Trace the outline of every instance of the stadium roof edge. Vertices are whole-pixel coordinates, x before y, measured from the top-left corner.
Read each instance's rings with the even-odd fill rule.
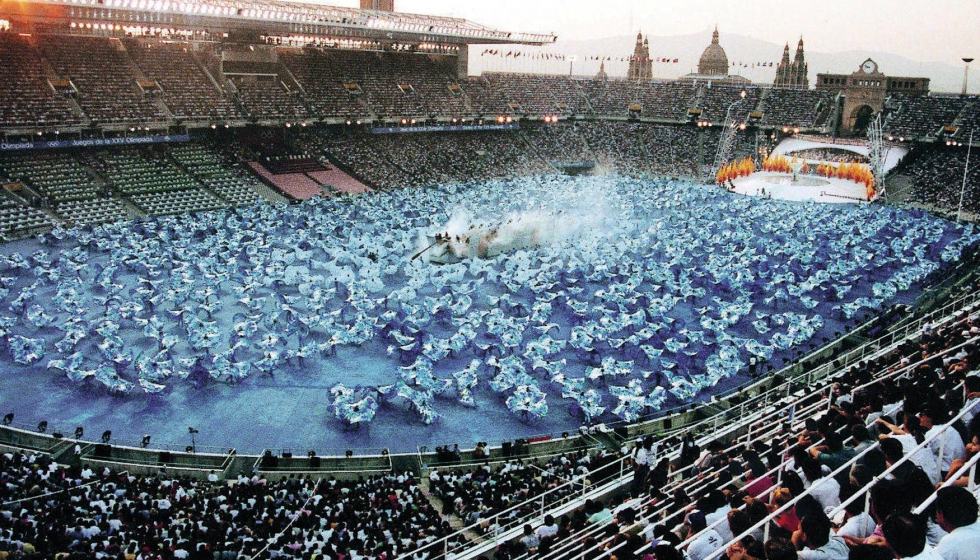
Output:
[[[516,44],[543,45],[555,42],[558,36],[550,33],[507,32],[459,18],[347,8],[294,1],[268,0],[23,0],[0,3],[0,14],[8,13],[25,17],[34,16],[51,23],[67,19],[93,21],[97,19],[105,23],[146,25],[151,23],[175,26],[206,25],[212,28],[225,26],[237,29],[260,26],[276,33],[328,34],[350,36],[355,33],[362,38],[461,44]]]

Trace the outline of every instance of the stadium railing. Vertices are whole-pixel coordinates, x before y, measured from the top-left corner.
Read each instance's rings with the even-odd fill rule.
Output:
[[[812,488],[820,485],[820,480],[806,492],[796,497],[782,508],[772,513],[767,520],[761,521],[743,534],[734,538],[730,542],[736,542],[746,535],[751,533],[765,524],[764,530],[765,538],[768,538],[769,521],[794,505],[802,496],[810,494]],[[821,481],[835,477],[839,474],[850,468],[859,461],[868,452],[872,449],[876,448],[878,444],[874,444],[866,449],[843,465],[821,479]],[[966,413],[963,411],[952,420],[939,432],[930,437],[915,449],[907,453],[901,461],[909,460],[914,453],[928,445],[948,429],[953,429],[952,424]],[[860,490],[850,499],[842,503],[842,505],[836,508],[830,515],[832,517],[838,513],[847,505],[859,497],[878,480],[883,478],[893,469],[890,469],[878,477],[864,489]],[[925,360],[916,364],[903,369],[899,372],[887,373],[871,383],[876,383],[885,378],[894,377],[896,373],[904,375],[913,370],[915,366],[925,363]],[[963,344],[949,348],[938,354],[941,356],[949,354],[961,348],[967,344],[972,344],[980,340],[979,336]],[[700,537],[702,533],[699,532],[682,542],[678,548],[682,548]],[[964,465],[955,477],[960,476],[969,469],[969,465]],[[788,465],[789,459],[774,469],[783,470]],[[710,529],[724,521],[719,519],[717,522],[707,527],[705,531]],[[972,458],[970,465],[975,465],[980,456]],[[607,550],[607,552],[612,553],[623,544]],[[812,448],[821,442],[814,442],[808,447]],[[864,511],[868,511],[868,506],[866,502]],[[707,557],[710,558],[717,557],[717,554]],[[771,470],[766,474],[773,474]],[[942,444],[940,450],[940,455],[942,452]],[[635,551],[639,553],[642,551]]]
[[[785,408],[776,411],[777,414],[788,414],[789,410],[794,410],[795,426],[801,426],[806,418],[810,417],[823,410],[824,406],[822,401],[813,404],[798,410],[796,409],[797,405],[801,404],[801,400],[818,394],[822,399],[823,395],[819,392],[805,393],[797,399],[790,399]],[[642,519],[646,521],[652,521],[655,516],[665,514],[670,505],[664,505],[650,515]],[[691,488],[684,489],[692,492],[702,490],[706,485],[703,479],[694,479],[694,483]],[[956,351],[967,344],[973,343],[980,339],[980,336],[966,343],[944,350],[940,355],[946,355]],[[764,432],[751,439],[749,443],[767,437],[780,430],[777,427],[769,432]],[[907,373],[926,361],[922,361],[899,370],[899,373]],[[744,422],[738,422],[740,429],[747,430],[749,425],[755,423],[754,418]],[[782,465],[770,470],[769,474],[776,472],[778,478],[788,461],[787,459]],[[883,368],[879,374],[885,377],[894,377],[896,372],[888,373],[887,368]],[[563,550],[567,553],[567,546],[559,546],[552,551],[557,558],[558,553]],[[576,543],[589,536],[588,534],[577,534],[574,539]],[[518,535],[514,530],[507,536],[515,539]],[[818,441],[811,444],[810,448],[822,442]],[[627,477],[619,482],[624,483],[631,477]],[[586,551],[582,551],[577,557],[582,557]],[[682,472],[691,469],[687,467],[678,472]],[[728,448],[730,450],[735,447],[734,445]],[[672,457],[676,457],[676,450]],[[597,532],[602,530],[593,528]],[[607,550],[606,552],[613,552],[613,550]],[[467,551],[467,557],[471,553]],[[880,376],[876,382],[881,380]],[[554,515],[556,512],[549,512]],[[698,538],[696,534],[693,538]],[[595,546],[600,546],[601,542]],[[675,475],[679,473],[672,473]],[[720,436],[720,434],[714,434]]]
[[[87,444],[82,447],[79,459],[82,463],[92,466],[105,467],[115,470],[124,470],[133,474],[154,475],[164,472],[201,479],[205,479],[213,472],[226,479],[236,456],[235,450],[227,450],[223,453],[207,453],[159,451],[155,453],[148,453],[145,449],[133,447],[104,444]]]
[[[389,473],[393,471],[394,467],[391,456],[385,451],[375,451],[371,454],[361,454],[348,456],[324,456],[310,455],[295,457],[290,454],[273,455],[270,451],[257,457],[252,466],[252,472],[266,479],[276,480],[294,477],[304,478],[314,476],[322,477],[329,475],[342,479],[363,475]]]
[[[954,429],[953,424],[958,421],[969,411],[963,410],[956,415],[939,430],[926,438],[914,448],[906,452],[902,458],[855,492],[853,496],[832,511],[828,516],[832,518],[841,511],[846,505],[863,496],[866,501],[865,505],[867,510],[870,489],[906,462],[910,462],[915,453],[925,448],[937,438],[944,434],[947,430]],[[730,542],[735,542],[747,536],[757,529],[767,527],[769,522],[777,515],[786,511],[797,503],[802,497],[810,494],[812,489],[822,481],[835,476],[851,468],[861,458],[875,446],[870,447],[836,469],[829,475],[820,480],[799,496],[795,497],[790,501],[773,512],[765,519],[755,524],[740,535],[735,536]],[[722,548],[704,559],[709,560],[719,558],[726,550]],[[976,337],[970,341],[975,343],[980,337]],[[939,355],[944,355],[947,351]]]

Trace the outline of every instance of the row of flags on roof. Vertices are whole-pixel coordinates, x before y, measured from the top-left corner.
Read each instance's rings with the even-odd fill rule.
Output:
[[[531,53],[512,50],[504,51],[500,49],[486,49],[481,53],[481,57],[514,58],[523,58],[528,60],[571,61],[628,62],[679,64],[680,59],[666,56],[648,58],[631,56],[624,57],[606,56],[597,55],[580,57],[576,55],[569,55],[553,53],[543,53],[539,52]],[[734,62],[730,65],[735,68],[767,68],[777,66],[774,62]]]
[[[630,62],[634,61],[643,62],[672,63],[679,63],[679,58],[661,57],[653,58],[601,56],[588,56],[580,57],[576,55],[570,55],[551,53],[528,53],[521,51],[509,51],[505,52],[498,49],[486,49],[481,54],[482,57],[519,58],[524,58],[532,60],[583,61],[596,61],[603,62],[607,61]]]

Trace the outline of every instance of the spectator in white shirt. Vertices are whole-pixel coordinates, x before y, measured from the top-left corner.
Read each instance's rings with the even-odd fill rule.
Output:
[[[539,539],[553,536],[558,533],[559,528],[552,514],[547,514],[542,525],[538,527],[536,534]]]
[[[712,529],[707,529],[707,523],[704,513],[699,510],[695,510],[688,514],[685,520],[685,524],[688,528],[685,539],[690,539],[696,535],[701,535],[688,545],[685,556],[689,560],[702,560],[718,550],[724,547],[725,542],[719,533]]]
[[[802,466],[803,474],[808,485],[809,494],[817,500],[825,511],[836,507],[840,505],[840,485],[834,478],[823,476],[821,465],[816,460],[807,458],[803,460]]]
[[[848,560],[849,554],[849,549],[843,538],[833,534],[831,530],[831,523],[823,512],[816,511],[808,514],[800,521],[800,537],[805,547],[797,553],[799,560]]]
[[[980,413],[980,376],[974,375],[968,375],[964,381],[964,386],[966,394],[966,401],[962,410],[969,411],[961,417],[964,424],[969,425],[974,416]]]
[[[888,546],[897,558],[912,560],[943,560],[942,556],[926,543],[926,524],[924,518],[908,513],[890,515],[881,528]]]
[[[926,473],[933,484],[937,484],[941,479],[939,461],[928,447],[914,450],[926,440],[917,417],[907,414],[903,427],[897,426],[884,417],[878,419],[876,423],[884,426],[892,433],[889,437],[900,442],[905,455],[911,454],[910,461],[922,469]]]
[[[935,503],[938,524],[949,533],[939,541],[936,551],[946,560],[975,560],[980,557],[980,522],[978,522],[978,502],[971,492],[964,488],[956,487],[947,487],[937,491]]]
[[[920,425],[926,430],[925,439],[930,440],[929,447],[938,460],[943,478],[948,473],[953,462],[958,459],[962,459],[966,452],[965,445],[958,431],[944,423],[949,420],[947,411],[942,407],[937,405],[931,405],[918,414]]]
[[[876,523],[872,517],[865,510],[865,500],[862,496],[852,501],[844,507],[845,517],[846,521],[843,524],[837,531],[838,535],[844,537],[852,537],[856,539],[864,539],[870,536],[874,531],[876,527]]]

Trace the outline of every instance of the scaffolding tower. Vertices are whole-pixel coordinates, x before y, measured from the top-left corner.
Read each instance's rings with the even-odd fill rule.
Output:
[[[887,150],[883,143],[882,124],[881,114],[878,114],[868,127],[867,134],[869,146],[869,164],[874,180],[875,190],[883,196],[886,194],[885,179],[885,162]]]
[[[746,92],[743,90],[740,94],[740,98],[731,104],[728,108],[722,130],[718,149],[713,167],[706,174],[705,181],[710,182],[712,174],[716,173],[730,160],[734,146],[735,137],[739,129],[740,124],[738,119],[733,120],[732,117],[733,110],[744,102],[746,97]]]

